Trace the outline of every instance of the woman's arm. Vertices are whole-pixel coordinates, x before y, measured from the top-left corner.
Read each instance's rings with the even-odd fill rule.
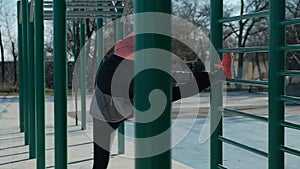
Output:
[[[195,82],[194,80],[188,81],[188,82],[184,84],[180,84],[172,87],[172,92],[173,92],[172,96],[172,100],[173,102],[178,100],[192,96],[202,91],[210,86],[210,82],[209,73],[207,72],[193,72],[193,75],[195,79]],[[195,83],[196,80],[196,85]]]

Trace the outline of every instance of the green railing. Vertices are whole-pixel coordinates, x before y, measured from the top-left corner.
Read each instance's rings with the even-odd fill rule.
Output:
[[[270,8],[274,14],[281,15],[274,23],[278,26],[279,32],[275,29],[273,33],[275,36],[276,30],[278,35],[285,35],[285,27],[289,25],[300,24],[300,19],[298,18],[293,19],[289,20],[285,20],[285,0],[276,1],[272,0],[275,1],[271,4]],[[285,112],[284,107],[285,103],[289,102],[291,103],[300,104],[300,97],[289,96],[282,92],[277,94],[277,98],[283,107],[283,111],[281,113],[284,115],[276,121],[275,120],[276,125],[281,126],[277,128],[281,128],[284,132],[284,128],[288,128],[296,130],[300,130],[300,125],[285,121],[284,116]],[[281,42],[277,44],[277,49],[281,50],[276,52],[279,53],[277,60],[283,64],[285,64],[285,56],[287,51],[300,51],[300,44],[294,45],[285,45],[285,36],[281,36]],[[284,154],[285,153],[300,157],[300,151],[287,147],[284,142],[285,136],[283,131],[282,134],[282,141],[280,145],[278,144],[276,148],[279,149],[275,155],[277,155],[280,157],[284,157]],[[286,70],[284,65],[278,65],[280,66],[276,73],[279,79],[285,79],[286,76],[300,76],[300,71]],[[282,168],[284,168],[284,158],[283,158],[278,162],[274,162],[273,167],[280,162],[282,163]],[[269,162],[269,167],[272,167],[270,160]],[[270,159],[271,160],[278,160],[278,158]],[[272,139],[272,136],[270,134],[269,139]],[[272,18],[272,14],[270,17]],[[284,91],[284,87],[282,90]],[[270,111],[274,109],[270,109]],[[277,10],[280,9],[280,11]]]
[[[300,23],[300,19],[285,20],[285,0],[269,0],[270,7],[269,11],[262,11],[244,15],[225,18],[222,17],[223,9],[223,2],[221,1],[211,0],[211,11],[212,15],[211,20],[211,33],[211,39],[212,43],[222,57],[222,53],[229,52],[245,53],[258,52],[269,52],[269,81],[260,81],[237,79],[227,79],[227,82],[246,85],[259,86],[268,87],[269,99],[268,117],[260,116],[240,111],[224,108],[220,105],[212,104],[219,98],[212,93],[211,112],[216,114],[221,113],[235,115],[267,123],[269,127],[268,152],[264,152],[262,151],[223,137],[222,132],[222,119],[219,124],[213,124],[218,126],[212,134],[211,143],[211,168],[226,168],[223,164],[223,156],[222,143],[229,144],[267,158],[269,169],[278,168],[283,169],[285,165],[284,153],[288,153],[296,156],[300,156],[300,151],[286,147],[284,141],[285,137],[284,128],[300,130],[300,125],[288,122],[284,120],[285,112],[285,102],[290,102],[300,104],[300,97],[287,96],[285,93],[285,85],[284,76],[300,76],[300,71],[285,70],[285,51],[296,51],[300,50],[300,45],[285,45],[285,26]],[[223,32],[222,27],[224,23],[228,22],[239,21],[243,19],[257,18],[258,17],[269,17],[269,46],[260,46],[236,48],[223,48],[221,42],[223,41],[222,36],[219,32]],[[212,121],[217,121],[219,117],[215,115],[212,115]],[[217,106],[219,106],[219,112],[215,111]],[[217,150],[214,146],[218,146]]]
[[[223,48],[221,43],[223,42],[223,36],[219,34],[216,39],[213,35],[219,32],[223,32],[223,24],[227,22],[239,21],[239,20],[257,17],[264,17],[268,15],[268,11],[258,12],[240,16],[229,17],[224,19],[222,15],[223,11],[223,2],[219,1],[211,0],[211,11],[212,15],[211,20],[211,30],[215,30],[211,32],[211,39],[212,43],[222,57],[222,53],[229,52],[245,53],[256,52],[265,52],[269,51],[269,46],[253,47],[249,47],[227,48]],[[264,157],[268,157],[268,153],[262,151],[246,145],[237,142],[224,137],[222,131],[223,131],[222,127],[223,125],[221,119],[217,128],[212,134],[211,143],[211,168],[228,168],[223,165],[223,143],[229,144],[244,150],[260,155]],[[240,116],[264,122],[268,122],[268,118],[255,115],[244,112],[239,111],[225,108],[222,107],[222,105],[218,105],[218,111],[212,111],[217,109],[213,103],[217,100],[220,96],[212,94],[212,103],[211,112],[215,114],[219,114],[220,117],[222,112],[225,114],[231,114]],[[255,81],[251,80],[233,79],[229,79],[226,81],[233,83],[248,85],[261,86],[268,86],[268,82]],[[212,121],[218,122],[219,117],[215,115],[212,115]],[[218,144],[219,149],[214,148],[216,141]],[[212,16],[216,13],[219,16],[214,17]],[[213,133],[219,133],[218,135]],[[217,125],[216,123],[212,125]],[[217,159],[219,160],[212,160]]]

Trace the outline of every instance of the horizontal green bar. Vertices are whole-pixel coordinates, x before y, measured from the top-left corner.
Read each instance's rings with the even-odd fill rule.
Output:
[[[280,98],[282,100],[287,102],[291,102],[295,103],[300,104],[300,97],[296,97],[292,96],[281,95]]]
[[[283,51],[299,51],[300,49],[300,45],[288,45],[280,47],[280,50]]]
[[[85,4],[79,5],[81,4],[77,5],[79,4],[75,5],[72,4],[68,5],[67,3],[67,8],[70,9],[83,9],[81,8],[88,9],[122,9],[125,7],[121,6],[101,6],[94,4]],[[53,5],[51,4],[46,4],[45,3],[44,8],[53,8]]]
[[[288,26],[286,25],[291,25],[300,24],[300,18],[295,18],[297,19],[286,20],[281,22],[280,24],[283,25]]]
[[[220,108],[219,110],[225,113],[230,114],[238,115],[244,117],[260,121],[264,122],[268,122],[268,118],[266,117],[259,116],[243,112],[239,111],[226,108]]]
[[[228,79],[225,81],[229,82],[234,83],[247,85],[260,86],[268,87],[268,81],[264,81],[250,80],[233,79],[232,79]]]
[[[282,71],[281,70],[280,75],[285,76],[300,76],[300,71],[296,70],[290,70],[286,71]]]
[[[84,21],[86,19],[101,19],[105,18],[109,19],[107,18],[112,19],[116,19],[120,16],[111,15],[113,16],[69,16],[68,15],[67,20],[74,21]],[[45,14],[45,19],[43,20],[53,20],[53,17],[48,15],[47,17]]]
[[[281,123],[280,121],[280,125],[282,125],[283,127],[292,128],[290,129],[300,130],[300,125],[292,123],[286,121],[282,121]]]
[[[218,168],[221,169],[228,169],[228,168],[220,164],[218,164]]]
[[[112,1],[107,1],[109,0],[105,1],[101,0],[96,1],[98,0],[91,1],[87,0],[74,1],[74,0],[70,2],[66,2],[67,5],[74,4],[86,5],[87,4],[92,4],[96,6],[97,5],[112,5]],[[53,4],[53,1],[44,1],[44,4]],[[117,4],[114,6],[120,6],[123,4]]]
[[[218,138],[219,140],[224,142],[225,143],[229,144],[242,149],[256,154],[259,155],[260,155],[267,158],[268,157],[268,153],[265,152],[251,147],[237,142],[231,140],[223,137],[222,136],[218,136]]]
[[[217,51],[221,53],[231,52],[242,53],[248,53],[263,52],[268,52],[269,50],[268,46],[260,46],[256,47],[246,47],[232,48],[228,48],[218,49]]]
[[[283,146],[281,146],[280,149],[281,150],[284,152],[294,155],[300,157],[300,151],[296,150]]]
[[[223,23],[228,22],[237,21],[245,19],[253,18],[258,17],[267,17],[269,13],[268,11],[259,11],[261,12],[257,12],[243,15],[230,17],[220,19],[219,22]]]

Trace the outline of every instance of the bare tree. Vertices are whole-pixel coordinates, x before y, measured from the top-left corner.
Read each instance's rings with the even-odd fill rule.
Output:
[[[7,10],[4,15],[5,15],[5,25],[8,38],[11,46],[10,49],[11,54],[13,58],[14,72],[13,71],[14,76],[13,85],[16,85],[17,83],[17,59],[18,55],[16,51],[15,45],[16,37],[12,35],[11,30],[12,32],[12,30],[11,26],[14,25],[10,20],[11,20],[10,18],[16,15],[12,14],[10,14]]]
[[[300,0],[289,0],[286,2],[287,18],[288,19],[298,18],[300,15]],[[287,27],[287,43],[290,44],[296,44],[300,43],[300,25],[296,24],[298,25],[292,25]]]
[[[286,31],[286,43],[290,45],[295,44],[299,44],[300,42],[300,25],[296,24],[296,25],[287,26]],[[287,19],[291,19],[298,18],[300,17],[300,0],[290,0],[286,2],[287,15]],[[287,68],[291,70],[292,69],[293,69],[295,70],[300,69],[299,59],[300,61],[300,53],[298,52],[292,51],[294,52],[287,52]]]
[[[202,4],[201,1],[197,0],[174,0],[173,8],[174,14],[184,19],[185,19],[196,26],[201,28],[202,31],[208,34],[209,33],[210,19],[210,5],[207,3]]]
[[[1,57],[1,61],[2,75],[1,73],[2,77],[2,82],[1,80],[3,86],[4,83],[5,77],[5,62],[4,58],[5,60],[4,55],[4,49],[2,39],[2,34],[0,29],[0,47]]]
[[[0,22],[2,30],[1,47],[2,59],[2,78],[4,78],[5,72],[4,65],[5,59],[5,55],[6,56],[10,57],[10,55],[13,59],[13,72],[10,72],[14,75],[13,80],[13,85],[17,85],[17,61],[18,53],[15,46],[16,42],[16,18],[15,20],[16,14],[16,10],[13,10],[15,5],[14,1],[8,0],[0,0],[0,15],[1,17]],[[9,51],[5,54],[4,56],[4,51]]]
[[[261,18],[254,18],[246,19],[238,21],[238,24],[232,23],[227,24],[226,26],[231,29],[231,32],[228,33],[236,36],[237,40],[237,46],[240,47],[246,47],[249,39],[259,33],[267,30],[267,19],[263,17],[259,17]],[[267,0],[255,0],[247,1],[241,0],[240,11],[239,15],[242,15],[253,12],[257,12],[267,10],[269,6],[269,4]],[[243,77],[243,73],[244,53],[239,53],[238,62],[238,69],[237,78],[241,79]],[[224,35],[227,36],[229,35]]]
[[[245,47],[247,44],[250,38],[259,33],[267,30],[267,19],[262,17],[260,18],[256,18],[240,20],[239,22],[232,22],[224,25],[224,37],[225,43],[224,41],[225,46],[229,47],[233,47],[237,44],[237,47]],[[180,3],[175,4],[173,8],[175,8],[175,14],[187,19],[191,22],[200,27],[204,29],[201,30],[209,30],[210,20],[210,3],[202,3],[198,0],[194,0],[190,1],[185,0]],[[251,1],[240,0],[239,15],[242,15],[253,12],[257,12],[267,10],[269,5],[267,0],[249,0]],[[242,78],[243,74],[244,53],[240,53],[238,61],[238,78]],[[237,10],[237,8],[232,6],[224,5],[224,9],[223,16],[226,17],[236,14],[233,12]],[[235,39],[237,39],[235,43]]]

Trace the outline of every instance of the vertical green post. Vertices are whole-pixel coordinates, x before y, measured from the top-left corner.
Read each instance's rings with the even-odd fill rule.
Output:
[[[24,101],[24,129],[25,145],[29,145],[29,125],[28,106],[28,65],[28,61],[27,54],[28,56],[27,49],[27,26],[28,22],[27,11],[27,7],[28,1],[26,0],[22,0],[22,44],[23,54],[22,58],[23,64],[23,87],[24,97],[23,95]]]
[[[78,96],[77,83],[77,78],[78,72],[76,67],[74,67],[74,71],[73,76],[74,82],[73,84],[75,96],[75,124],[77,127],[78,123],[78,104],[77,100]],[[74,38],[73,36],[74,44],[73,50],[74,58],[74,65],[76,65],[77,60],[78,56],[77,47],[77,36],[76,31],[77,33],[76,26],[76,21],[73,21],[73,34]]]
[[[135,18],[135,52],[135,73],[142,71],[134,78],[134,100],[135,108],[141,112],[135,111],[134,114],[136,120],[135,125],[135,135],[136,139],[135,144],[135,153],[136,157],[135,164],[135,169],[151,169],[156,168],[171,169],[171,117],[170,113],[171,109],[171,79],[169,74],[171,71],[171,53],[167,53],[167,52],[160,56],[151,54],[151,52],[142,52],[141,50],[149,49],[153,50],[157,49],[161,49],[165,51],[170,51],[171,47],[171,17],[163,21],[163,23],[156,17],[148,17],[146,21],[143,12],[155,12],[164,15],[171,13],[171,0],[153,0],[151,1],[135,0],[135,12],[137,16]],[[157,104],[149,105],[149,95],[154,89],[158,89],[163,92],[167,100],[163,111],[160,116],[152,120],[148,119],[151,122],[142,122],[145,117],[145,111],[148,109],[147,116],[153,116],[158,112],[154,112],[158,105]],[[169,35],[164,36],[156,31],[162,29]],[[149,67],[158,66],[168,72],[163,72],[162,70],[149,68]],[[164,137],[159,139],[153,139],[159,135]],[[157,152],[158,149],[164,149],[161,153]],[[152,100],[158,100],[162,97],[156,97]]]
[[[269,32],[270,30],[269,39],[269,147],[268,145],[269,153],[269,169],[281,169],[285,168],[284,163],[284,152],[280,150],[280,146],[284,145],[284,127],[280,125],[280,122],[284,120],[284,112],[285,114],[284,106],[284,102],[278,98],[282,95],[284,95],[285,91],[284,89],[285,85],[283,76],[280,76],[279,72],[285,69],[285,55],[284,51],[279,50],[279,46],[280,47],[285,45],[285,26],[280,24],[281,21],[285,20],[285,0],[270,0],[270,7]]]
[[[124,121],[118,128],[118,154],[124,154],[125,152],[125,140],[124,133],[125,135],[125,130]],[[116,42],[117,42],[122,39],[124,38],[124,36],[123,23],[122,23],[120,18],[119,17],[116,21]]]
[[[29,158],[32,159],[36,157],[36,134],[35,130],[36,126],[35,125],[36,121],[35,100],[34,89],[35,91],[34,76],[34,25],[30,18],[31,10],[30,12],[30,7],[31,3],[28,3],[28,9],[27,11],[29,20],[27,29],[28,35],[27,33],[28,39],[28,66],[28,105],[29,125],[29,135],[30,133],[29,140]]]
[[[43,0],[35,0],[34,13],[34,24],[35,34],[34,38],[35,48],[34,58],[35,62],[34,61],[35,75],[35,87],[36,109],[36,124],[37,144],[37,162],[36,169],[42,169],[46,168],[45,157],[46,157],[45,146],[45,90],[45,67],[44,44],[44,19]]]
[[[23,23],[22,22],[21,5],[21,1],[18,1],[17,4],[17,10],[18,28],[18,76],[19,84],[18,82],[19,92],[19,120],[20,132],[24,132],[24,127],[25,129],[24,122],[24,85],[23,80],[24,82],[23,73],[23,48],[22,50],[23,44],[23,34],[22,27]]]
[[[54,52],[54,102],[55,138],[55,169],[67,169],[67,60],[66,43],[67,39],[66,34],[66,0],[54,0],[53,2],[54,6],[53,6],[54,13]]]
[[[222,114],[218,109],[218,107],[222,106],[222,99],[223,95],[222,90],[222,83],[218,83],[212,86],[211,87],[211,111],[210,109],[211,115],[211,125],[210,123],[211,128],[210,151],[210,169],[214,169],[218,168],[218,165],[222,165],[223,161],[223,156],[222,158],[223,150],[222,141],[218,140],[218,136],[222,135]],[[211,0],[211,26],[210,30],[211,30],[210,36],[212,45],[215,49],[219,49],[223,47],[223,30],[222,23],[221,23],[217,21],[223,17],[223,0]],[[215,53],[212,48],[211,53],[211,57],[214,57],[210,60],[214,60],[213,58],[217,57],[219,56],[214,56]],[[213,70],[214,68],[213,63],[211,63],[211,69]]]
[[[80,79],[81,83],[80,87],[81,97],[81,126],[82,130],[85,130],[86,128],[86,54],[85,45],[85,41],[86,35],[85,37],[86,29],[85,22],[84,24],[82,20],[80,23],[80,46],[81,50],[80,55]]]

